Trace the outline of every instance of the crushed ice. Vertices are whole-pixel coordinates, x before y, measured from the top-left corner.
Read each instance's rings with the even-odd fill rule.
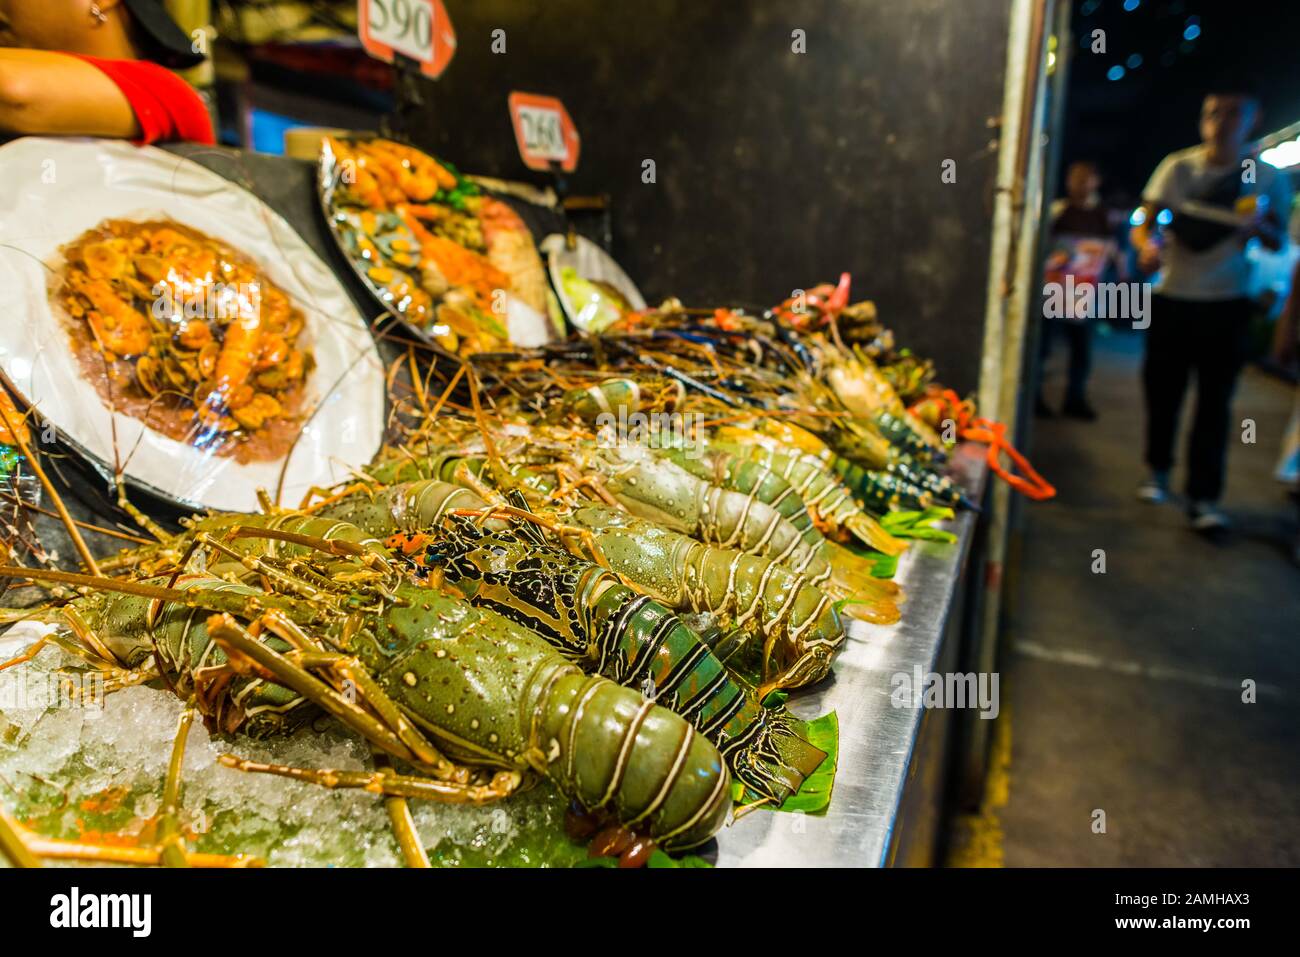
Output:
[[[28,690],[58,679],[55,671],[80,665],[62,650],[47,646],[32,662],[0,672],[0,804],[48,837],[77,838],[101,825],[85,809],[97,810],[104,795],[117,795],[110,830],[120,835],[139,835],[156,815],[182,702],[168,691],[145,686],[124,689],[86,707],[63,699],[34,700]],[[257,761],[311,768],[358,769],[370,767],[367,745],[332,721],[321,720],[289,736],[258,741],[242,737],[214,741],[200,721],[193,724],[185,753],[183,785],[184,824],[194,836],[195,851],[254,854],[273,866],[399,866],[402,862],[382,799],[365,791],[328,788],[271,775],[240,772],[217,763],[225,751]],[[562,839],[563,801],[544,784],[501,803],[476,808],[412,800],[413,817],[426,849],[441,863],[491,865],[511,853],[510,863],[545,863],[544,846]],[[13,642],[0,642],[0,659],[14,654]]]

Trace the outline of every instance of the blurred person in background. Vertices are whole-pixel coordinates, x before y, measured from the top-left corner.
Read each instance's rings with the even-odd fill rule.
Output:
[[[1297,372],[1297,360],[1300,356],[1300,260],[1298,260],[1293,271],[1289,295],[1275,327],[1271,359],[1283,371]],[[1300,384],[1296,390],[1292,417],[1285,435],[1276,472],[1278,479],[1290,485],[1300,519]],[[1300,529],[1292,547],[1292,560],[1300,566]],[[1293,221],[1292,240],[1300,243],[1295,227],[1300,221],[1300,214]]]
[[[1246,146],[1259,120],[1259,102],[1246,91],[1226,89],[1205,96],[1200,117],[1201,144],[1168,155],[1153,173],[1143,193],[1143,208],[1131,235],[1144,273],[1159,271],[1147,334],[1143,379],[1146,408],[1146,463],[1150,471],[1137,490],[1140,499],[1153,504],[1168,500],[1179,414],[1191,375],[1195,373],[1197,398],[1187,457],[1188,512],[1193,529],[1214,535],[1229,525],[1219,506],[1224,484],[1232,395],[1246,354],[1251,305],[1247,295],[1252,266],[1245,245],[1253,238],[1272,251],[1286,246],[1284,219],[1290,209],[1290,188],[1284,174],[1246,154]],[[1160,210],[1169,209],[1173,217],[1163,234],[1155,228]]]
[[[199,94],[171,70],[193,67],[205,59],[166,11],[161,0],[0,0],[0,135],[83,135],[129,139],[141,143],[174,140],[214,143],[210,117]]]
[[[1044,281],[1066,287],[1067,279],[1072,280],[1074,291],[1085,285],[1112,281],[1119,266],[1119,246],[1109,210],[1100,201],[1101,176],[1096,164],[1078,160],[1070,165],[1066,174],[1066,196],[1054,202],[1051,211],[1051,231]],[[1067,381],[1062,414],[1087,421],[1095,421],[1097,414],[1086,398],[1086,384],[1091,367],[1092,345],[1097,319],[1096,315],[1073,316],[1046,319],[1042,333],[1042,361],[1047,361],[1056,332],[1063,334],[1069,349]],[[1040,384],[1035,411],[1038,416],[1048,417],[1055,414],[1044,398]]]

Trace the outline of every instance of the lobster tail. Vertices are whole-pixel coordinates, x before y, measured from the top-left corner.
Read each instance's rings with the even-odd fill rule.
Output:
[[[731,807],[730,775],[717,749],[683,718],[630,690],[599,676],[586,676],[572,669],[554,670],[538,690],[538,701],[527,711],[534,715],[536,738],[546,754],[545,774],[588,810],[608,808],[626,825],[647,831],[662,847],[672,850],[688,849],[706,842],[725,822]]]
[[[855,512],[850,514],[845,522],[845,527],[862,543],[884,554],[892,556],[900,555],[907,547],[906,543],[893,536],[881,526],[877,520],[863,512]]]
[[[385,535],[400,531],[416,531],[436,527],[448,513],[461,508],[475,509],[484,508],[486,503],[469,489],[434,479],[426,479],[392,486],[379,490],[371,495],[353,495],[323,510],[321,514],[351,523],[374,535]]]
[[[752,689],[735,680],[704,639],[664,606],[619,584],[605,589],[593,608],[593,623],[598,636],[599,672],[624,685],[640,688],[673,711],[689,720],[698,730],[717,745],[733,775],[752,791],[779,803],[798,790],[804,780],[826,755],[802,738],[796,720],[786,712],[761,707]]]
[[[777,806],[799,791],[805,781],[824,761],[828,754],[807,741],[806,723],[798,720],[783,709],[764,709],[755,726],[758,730],[757,739],[743,751],[731,765],[735,777],[758,796],[772,799]],[[723,744],[723,756],[729,756],[729,748]]]

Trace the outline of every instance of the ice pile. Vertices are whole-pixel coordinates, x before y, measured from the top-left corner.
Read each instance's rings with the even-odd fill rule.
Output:
[[[50,837],[79,838],[101,834],[116,840],[146,831],[158,811],[167,766],[183,703],[168,691],[144,686],[122,690],[96,702],[77,702],[53,693],[42,700],[31,688],[58,687],[57,669],[75,666],[76,661],[57,648],[46,648],[32,662],[0,673],[0,802],[24,822]],[[327,719],[287,737],[255,741],[243,737],[213,740],[199,721],[191,729],[185,756],[183,799],[186,827],[195,834],[193,848],[202,852],[255,854],[274,866],[398,866],[402,861],[381,799],[365,791],[329,789],[276,776],[239,772],[217,763],[225,751],[258,761],[310,768],[358,769],[371,767],[365,742]],[[412,801],[417,830],[434,862],[449,866],[570,863],[583,853],[563,837],[563,800],[545,783],[504,802],[479,808]]]

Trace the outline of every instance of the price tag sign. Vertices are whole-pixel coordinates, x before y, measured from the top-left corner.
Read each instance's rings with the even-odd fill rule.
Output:
[[[393,62],[395,53],[419,62],[422,73],[432,78],[439,76],[445,69],[455,52],[456,38],[450,19],[441,0],[358,0],[358,36],[369,55],[386,62]]]
[[[548,170],[557,163],[564,172],[573,172],[577,165],[580,149],[580,138],[572,120],[562,102],[557,98],[515,91],[509,95],[509,106],[517,142],[521,157],[527,167],[534,170]]]

